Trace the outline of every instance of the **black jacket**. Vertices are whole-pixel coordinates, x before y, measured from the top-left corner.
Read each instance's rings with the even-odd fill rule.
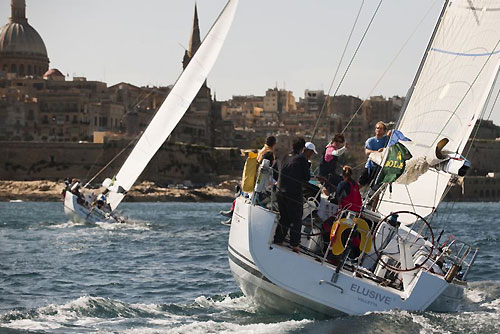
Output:
[[[302,187],[310,178],[310,170],[309,172],[310,165],[306,158],[301,154],[295,154],[291,153],[282,159],[280,171],[280,175],[278,183],[279,191],[287,194],[287,196],[292,196],[295,198],[301,198],[303,193]]]

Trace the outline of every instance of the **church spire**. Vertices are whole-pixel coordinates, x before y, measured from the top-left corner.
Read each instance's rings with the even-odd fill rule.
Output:
[[[185,69],[192,58],[200,46],[201,44],[200,32],[198,19],[197,6],[195,2],[194,15],[192,29],[189,46],[189,49],[185,51],[184,57],[183,60],[183,68]]]
[[[190,37],[189,54],[191,58],[192,58],[198,49],[201,44],[200,33],[198,18],[197,7],[196,2],[195,4],[194,15],[192,31],[191,38]]]
[[[10,21],[14,23],[23,23],[27,22],[26,15],[26,5],[25,0],[11,0],[11,16]]]

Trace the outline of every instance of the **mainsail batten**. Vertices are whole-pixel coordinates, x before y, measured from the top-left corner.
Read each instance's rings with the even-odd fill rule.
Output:
[[[239,0],[229,0],[221,13],[188,65],[176,82],[173,88],[132,151],[116,176],[114,182],[110,187],[111,191],[108,198],[108,202],[113,210],[118,206],[124,196],[124,192],[130,189],[154,155],[172,132],[184,115],[189,106],[206,79],[215,62],[225,40],[234,17]]]
[[[500,39],[500,11],[491,10],[498,3],[492,0],[474,1],[473,8],[467,0],[448,1],[431,43],[398,127],[408,137],[419,146],[419,153],[433,154],[437,143],[444,138],[449,139],[446,150],[458,153],[462,152],[484,107],[497,73],[500,53],[499,43]],[[383,194],[378,208],[384,215],[399,210],[413,210],[422,216],[427,216],[439,205],[451,175],[431,168],[416,181],[408,185],[393,184],[391,194],[388,190]]]

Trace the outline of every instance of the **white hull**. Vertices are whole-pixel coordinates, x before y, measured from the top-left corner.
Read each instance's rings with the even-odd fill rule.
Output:
[[[94,224],[98,222],[117,222],[115,218],[99,209],[95,208],[91,210],[77,202],[77,196],[66,190],[64,201],[64,211],[70,220],[76,223],[82,224],[86,223]]]
[[[294,253],[290,249],[272,244],[275,227],[275,213],[258,206],[253,206],[241,197],[237,199],[231,226],[228,249],[230,267],[237,282],[245,295],[252,297],[260,304],[286,312],[297,310],[309,310],[331,316],[339,313],[358,315],[376,311],[386,311],[392,309],[400,309],[412,311],[431,309],[438,311],[455,311],[463,293],[463,288],[455,284],[450,284],[444,280],[443,276],[420,270],[406,291],[384,286],[368,278],[353,277],[353,273],[344,269],[340,271],[336,281],[332,280],[336,267],[327,263],[322,263],[308,255]]]

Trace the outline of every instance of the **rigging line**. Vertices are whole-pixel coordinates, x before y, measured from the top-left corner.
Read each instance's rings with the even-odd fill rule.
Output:
[[[407,192],[410,203],[412,206],[414,212],[416,212],[416,210],[412,200],[411,197],[409,190],[407,185],[405,185],[405,188]]]
[[[453,212],[454,207],[457,202],[457,200],[453,200],[455,201],[452,201],[452,206],[450,210],[448,212],[446,219],[441,219],[445,221],[444,222],[442,227],[443,231],[448,226],[449,222],[449,218],[451,217],[451,213]],[[443,192],[443,193],[440,199],[440,203],[442,202],[447,195],[447,194],[451,189],[453,186],[454,185],[449,183]],[[436,208],[434,208],[434,211],[438,209]]]
[[[477,80],[488,63],[497,48],[500,43],[500,39],[499,39],[496,44],[492,51],[484,63],[474,79],[469,86],[469,87],[462,98],[459,102],[457,106],[452,113],[445,124],[442,128],[438,135],[436,137],[431,146],[431,147],[435,145],[436,142],[446,128],[449,123],[454,116],[465,99],[468,95]]]
[[[474,136],[472,137],[471,142],[468,148],[467,152],[464,157],[467,158],[472,148],[472,146],[476,138],[481,124],[483,120],[481,117],[478,125],[475,130]],[[494,108],[498,100],[498,98],[500,94],[500,89],[499,89],[496,96],[492,106],[490,110],[490,112],[486,121],[489,121],[492,114]]]
[[[104,147],[101,147],[100,153],[95,160],[88,172],[86,173],[85,178],[86,180],[91,173],[91,172],[97,164],[98,161],[100,160],[104,153]]]
[[[500,73],[500,69],[498,67],[495,76],[495,78],[490,89],[484,105],[474,125],[475,129],[473,127],[474,132],[474,136],[472,136],[472,140],[468,149],[466,157],[468,155],[471,149],[473,143],[476,137],[482,122],[485,114],[487,110],[487,106],[490,101],[493,92],[497,82],[498,82],[498,77]],[[488,118],[490,117],[495,105],[498,98],[498,93],[490,111]],[[460,142],[457,148],[457,154],[459,149],[464,141],[465,138],[463,137]],[[465,146],[467,146],[467,142],[464,146],[463,152],[465,150]],[[469,136],[467,139],[471,138],[469,134]],[[478,119],[479,121],[478,123],[477,121]]]
[[[103,169],[99,170],[97,174],[96,174],[85,184],[84,188],[88,186],[98,175],[114,161],[117,157],[123,153],[123,151],[133,143],[137,141],[139,135],[142,134],[142,130],[138,136],[134,137],[123,150],[118,153]],[[159,93],[162,91],[156,91],[152,90],[144,96],[141,100],[136,103],[136,101],[142,96],[138,95],[138,96],[132,104],[133,106],[132,110],[133,109],[139,105],[143,101],[150,96],[154,92]],[[101,151],[101,153],[98,157],[94,162],[93,166],[95,165],[102,155],[103,155],[104,151]],[[90,169],[87,173],[85,178],[87,178],[90,173]],[[128,107],[126,113],[128,113],[130,109]],[[158,107],[154,114],[160,109]]]
[[[387,73],[392,67],[401,54],[420,27],[426,18],[427,18],[431,11],[438,2],[438,0],[436,0],[428,9],[427,11],[419,22],[403,45],[396,54],[391,61],[368,94],[369,97],[375,90],[379,84],[383,79]],[[360,105],[344,128],[341,133],[343,134],[345,132],[361,109],[365,102],[367,102],[369,98],[366,98]]]
[[[114,157],[100,170],[84,185],[84,189],[85,188],[99,175],[113,162],[129,147],[134,143],[136,142],[138,138],[142,135],[143,132],[142,131],[132,140]]]
[[[439,176],[440,178],[439,170],[436,174],[436,178],[437,178],[435,185],[434,199],[433,201],[434,205],[431,212],[430,216],[430,220],[429,224],[431,223],[434,216],[435,210],[436,212],[436,207],[435,205],[438,192]]]
[[[354,60],[372,24],[376,15],[378,12],[383,0],[380,0],[370,20],[368,25],[365,30],[362,36],[346,69],[338,85],[332,97],[333,98],[336,96]],[[316,134],[322,114],[323,110],[322,110],[316,122],[316,124],[311,137],[311,141],[313,140]]]
[[[359,18],[362,11],[363,5],[364,7],[365,0],[362,0],[361,4],[350,32],[340,59],[335,72],[332,80],[328,90],[327,97],[323,103],[320,113],[316,122],[315,126],[311,140],[311,142],[313,138],[317,127],[319,126],[319,122],[321,118],[328,101],[331,97],[329,96],[337,76],[339,70],[350,42],[351,39]]]
[[[140,93],[136,98],[133,103],[129,104],[126,109],[125,114],[129,113],[130,109],[134,109],[140,104],[154,92],[162,92],[160,91],[156,91],[152,90],[149,92],[140,100],[138,99],[142,96],[141,95]],[[102,156],[104,152],[102,149],[101,152],[99,156],[97,157],[92,166],[95,166]],[[85,177],[86,178],[88,177],[91,171],[91,168],[87,173]],[[136,137],[132,140],[135,141]]]
[[[394,201],[390,200],[382,199],[379,201],[383,202],[395,204],[399,204],[403,205],[408,206],[409,204],[405,202]],[[425,208],[434,208],[430,206],[420,205],[415,204],[414,206],[416,207]]]
[[[442,228],[443,230],[448,227],[449,222],[449,218],[450,218],[456,203],[457,203],[457,200],[453,200],[455,201],[452,201],[452,206],[450,210],[448,211],[446,219],[444,219],[444,215],[441,220],[442,221],[444,220]],[[480,125],[483,119],[481,117],[479,123],[476,129],[474,135],[472,138],[470,145],[467,152],[464,157],[467,159],[468,155],[469,155],[472,148],[472,144],[476,139],[478,131],[479,131]],[[490,120],[493,111],[498,100],[498,98],[500,94],[500,88],[491,107],[490,112],[488,116],[487,121]],[[442,199],[443,200],[451,189],[452,185],[448,185],[443,194]],[[486,107],[482,113],[483,115],[486,111]],[[496,79],[495,82],[497,81]]]

